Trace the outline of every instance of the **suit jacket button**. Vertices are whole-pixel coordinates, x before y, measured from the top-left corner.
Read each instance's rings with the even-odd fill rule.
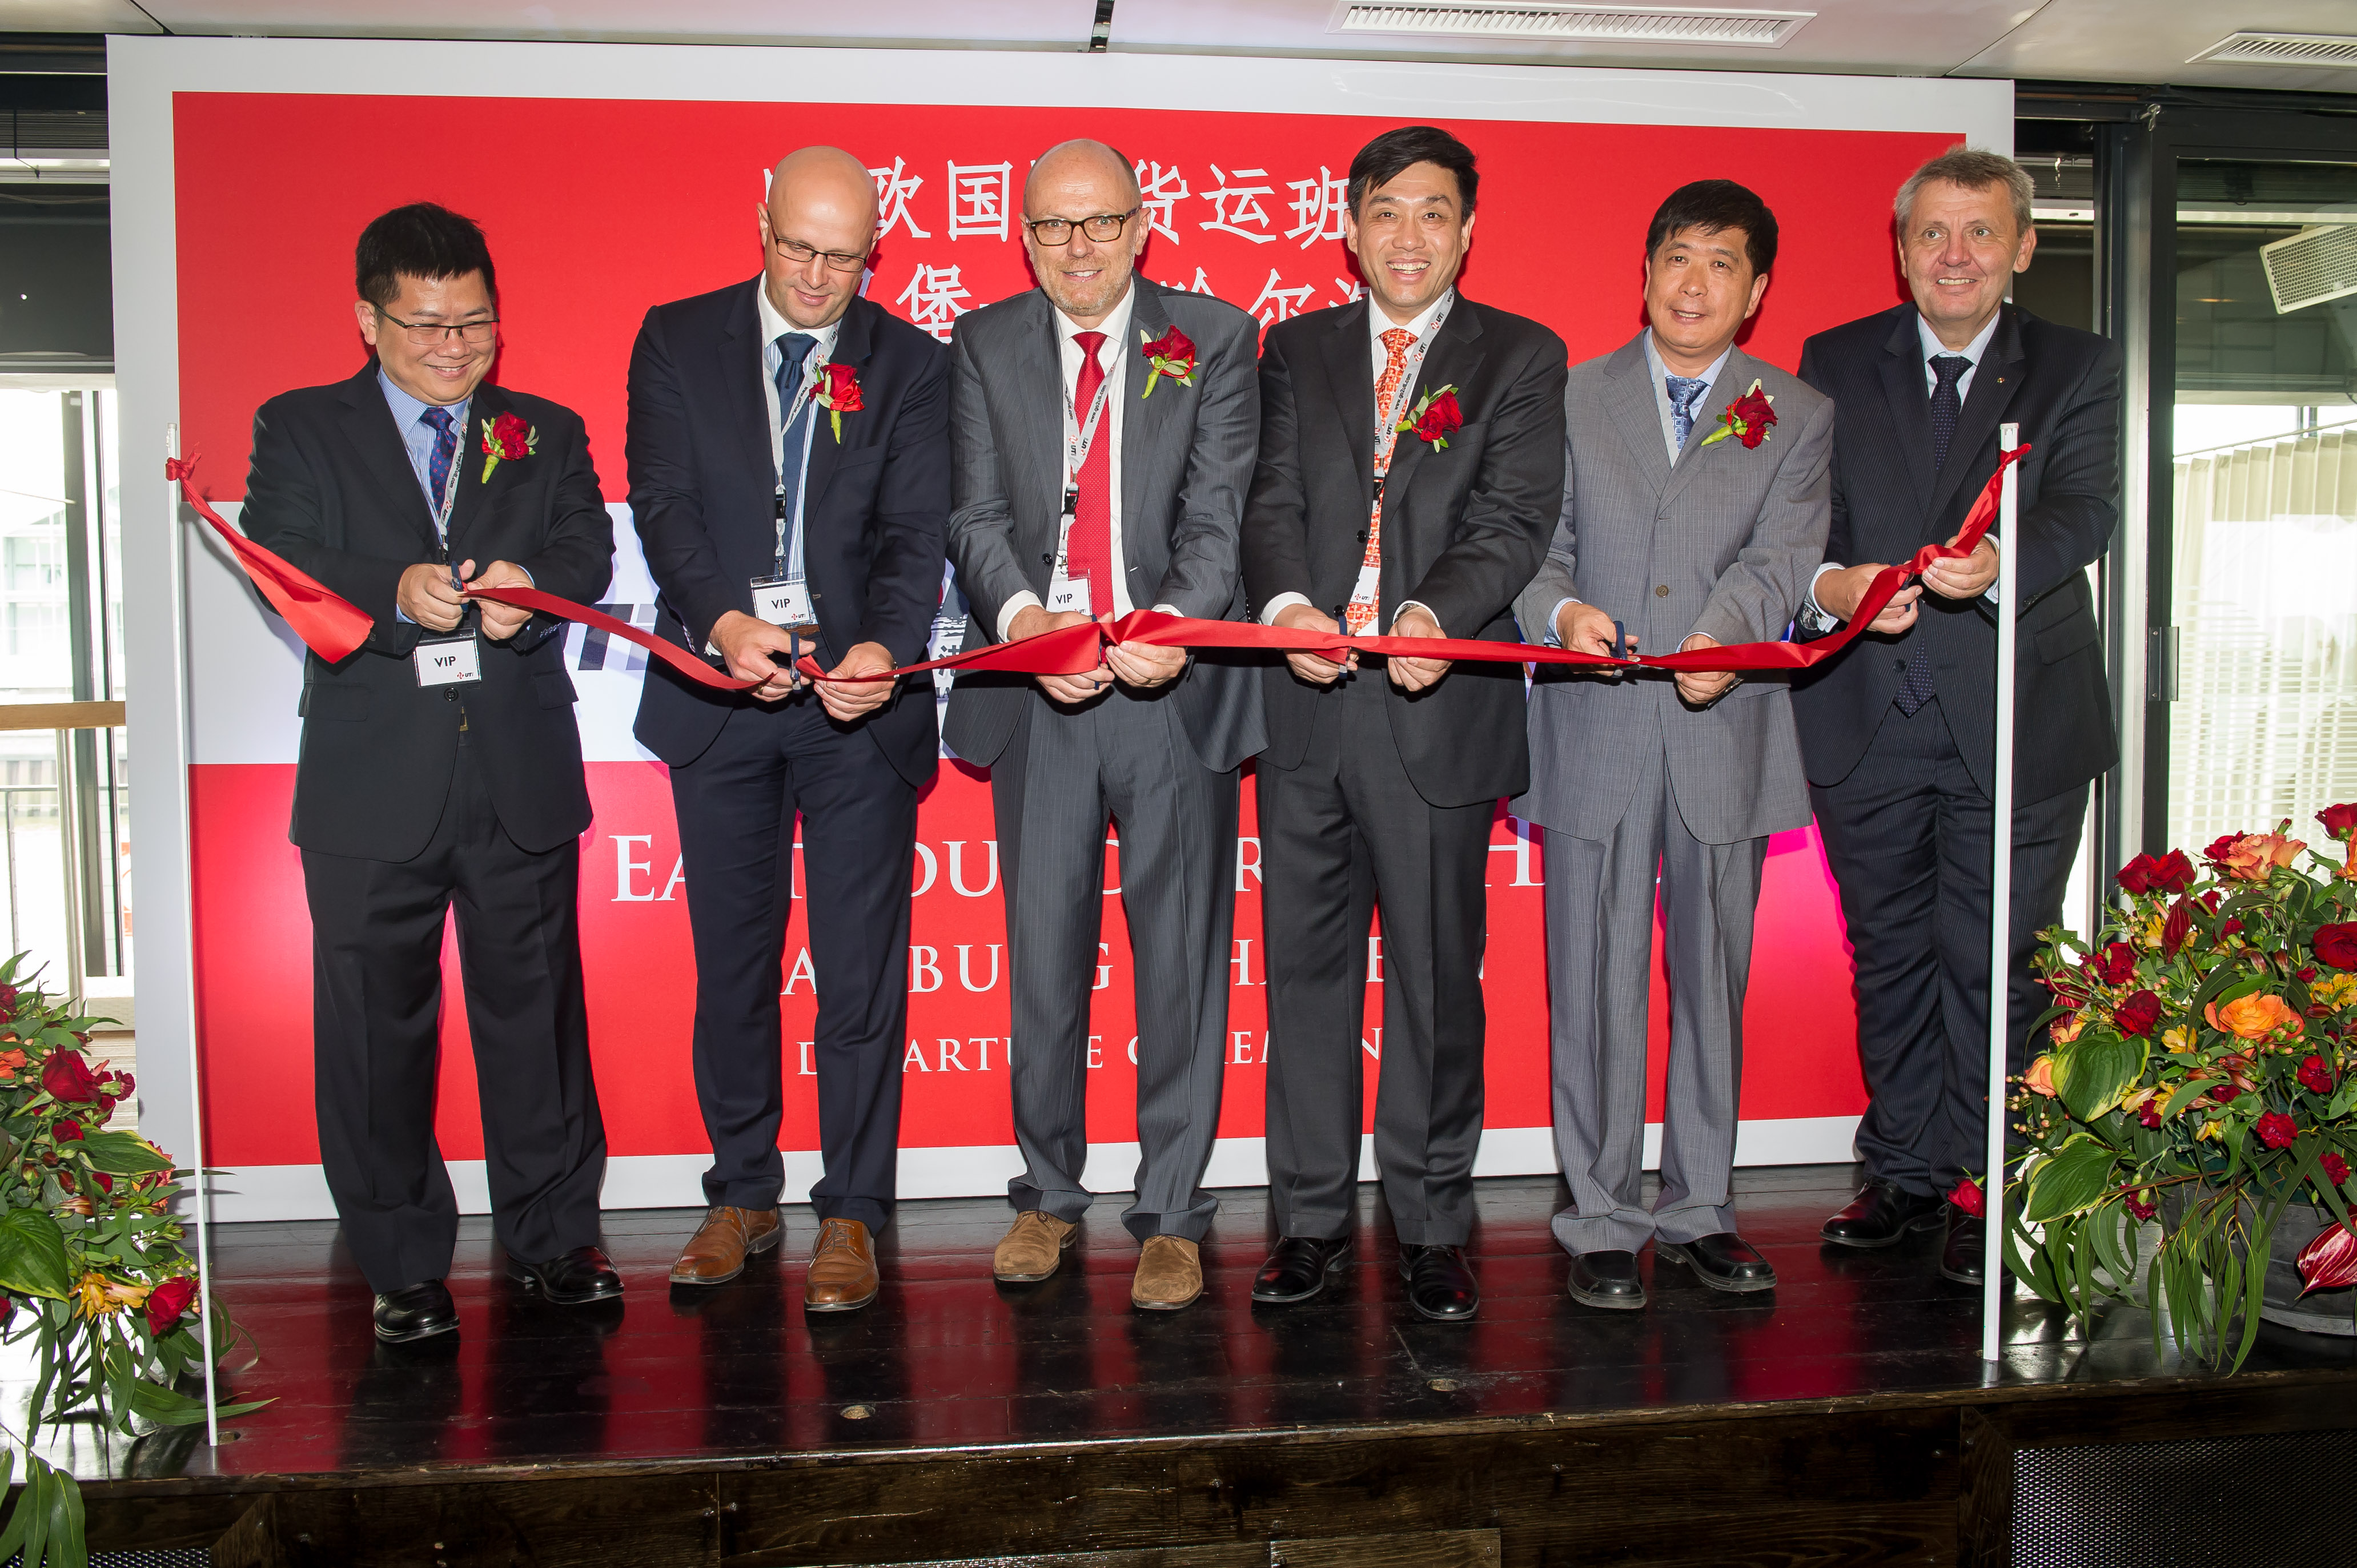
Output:
[[[1369,530],[1362,528],[1357,531],[1357,540],[1361,542],[1366,542],[1369,536]]]
[[[1907,660],[1900,659],[1893,660],[1893,667],[1894,672],[1904,673],[1908,666]]]
[[[1671,590],[1667,585],[1659,585],[1654,591],[1657,597],[1665,597],[1669,596]]]
[[[447,702],[456,703],[457,699],[457,693],[455,687],[447,687],[444,692],[444,695]]]
[[[1049,553],[1043,553],[1040,557],[1042,564],[1050,564],[1052,562],[1052,554]]]

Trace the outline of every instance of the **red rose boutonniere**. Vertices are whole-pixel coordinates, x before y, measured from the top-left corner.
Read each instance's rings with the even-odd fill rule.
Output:
[[[1140,397],[1149,396],[1160,377],[1168,376],[1183,386],[1191,388],[1197,356],[1196,346],[1174,326],[1157,339],[1146,340],[1145,330],[1140,328],[1142,349],[1151,367],[1147,383]]]
[[[1755,378],[1749,389],[1727,407],[1717,418],[1721,427],[1706,437],[1702,445],[1706,446],[1734,435],[1747,449],[1756,448],[1767,439],[1770,428],[1778,422],[1771,407],[1773,395],[1762,393],[1760,381]]]
[[[514,413],[502,413],[494,419],[483,420],[481,449],[486,456],[480,479],[487,484],[501,460],[522,460],[536,451],[537,431]]]
[[[1448,444],[1447,436],[1462,426],[1464,423],[1453,384],[1426,392],[1397,427],[1398,432],[1414,434],[1433,447],[1445,449]]]
[[[813,395],[818,405],[829,411],[832,432],[839,446],[842,439],[841,417],[845,413],[863,411],[865,406],[855,371],[850,365],[830,362],[821,368],[819,384]]]

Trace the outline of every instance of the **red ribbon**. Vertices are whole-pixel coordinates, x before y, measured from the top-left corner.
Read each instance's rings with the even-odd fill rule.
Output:
[[[1480,639],[1351,636],[1232,621],[1193,619],[1139,609],[1109,623],[1085,623],[868,675],[832,677],[807,656],[795,668],[811,680],[862,683],[943,670],[1076,676],[1098,669],[1105,644],[1132,641],[1159,647],[1313,651],[1338,661],[1346,651],[1416,659],[1643,668],[1708,672],[1806,669],[1833,657],[1863,633],[1907,581],[1938,560],[1968,557],[1997,518],[2004,472],[2032,449],[2025,446],[2004,453],[1952,545],[1927,544],[1909,562],[1882,567],[1845,626],[1812,642],[1767,641],[1620,659],[1560,648]],[[167,462],[167,477],[178,480],[191,505],[229,542],[247,573],[307,644],[333,663],[361,645],[372,624],[365,613],[228,526],[195,492],[189,480],[194,460]],[[532,588],[467,589],[468,595],[578,622],[638,646],[692,681],[720,691],[745,691],[761,682],[738,680],[681,647],[596,609]]]

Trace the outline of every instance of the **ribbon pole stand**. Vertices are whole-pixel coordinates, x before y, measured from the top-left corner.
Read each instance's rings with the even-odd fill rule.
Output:
[[[178,483],[167,479],[167,509],[174,651],[177,666],[173,707],[182,773],[178,806],[182,863],[180,895],[184,925],[185,993],[188,999],[188,1078],[190,1106],[191,1200],[196,1239],[199,1287],[198,1333],[201,1344],[208,1445],[219,1447],[218,1392],[213,1335],[215,1302],[211,1290],[209,1242],[210,1205],[204,1141],[194,948],[192,802],[193,775],[190,660],[188,630],[188,558],[180,517],[181,496]],[[180,456],[179,427],[176,422],[167,428],[167,456],[173,461]]]
[[[2016,465],[2007,465],[2003,473],[1998,521],[1997,637],[1991,892],[1991,959],[1986,1167],[1983,1184],[1985,1221],[1982,1359],[1992,1363],[2001,1359],[2007,1070],[2008,1063],[2010,946],[2010,868],[2013,832],[2018,540],[2016,527],[2018,478]],[[2009,453],[2018,446],[2019,425],[2010,423],[2000,425],[1999,448]]]

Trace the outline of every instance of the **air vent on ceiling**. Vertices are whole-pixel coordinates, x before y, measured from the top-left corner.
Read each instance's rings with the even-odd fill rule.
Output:
[[[1331,30],[1544,39],[1552,41],[1763,48],[1781,48],[1815,12],[1739,8],[1633,7],[1508,0],[1474,1],[1464,5],[1346,4]]]
[[[2277,313],[2287,314],[2309,306],[2357,294],[2357,223],[2311,226],[2293,236],[2261,247],[2260,256]]]
[[[2276,66],[2357,68],[2357,36],[2240,30],[2231,34],[2213,46],[2191,58],[2189,63],[2212,63]]]

